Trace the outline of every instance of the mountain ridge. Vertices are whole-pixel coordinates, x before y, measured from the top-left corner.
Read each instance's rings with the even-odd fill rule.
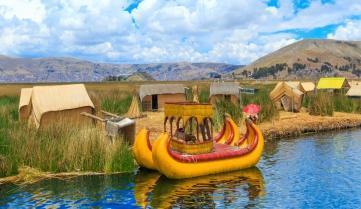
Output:
[[[249,64],[241,69],[236,69],[234,72],[234,77],[236,78],[273,79],[296,79],[303,78],[305,79],[316,78],[324,76],[344,76],[348,78],[359,78],[361,74],[361,41],[346,41],[326,39],[305,39],[286,46],[280,49],[266,55]]]
[[[225,74],[241,66],[222,63],[193,63],[189,62],[169,63],[132,64],[99,63],[71,57],[58,57],[36,58],[22,58],[0,55],[0,83],[45,82],[86,82],[101,81],[111,76],[126,77],[138,72],[147,72],[153,77],[158,80],[196,80],[209,78],[209,74]]]

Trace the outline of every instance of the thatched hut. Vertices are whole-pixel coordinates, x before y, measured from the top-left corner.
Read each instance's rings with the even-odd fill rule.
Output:
[[[348,90],[346,94],[348,97],[355,98],[361,98],[361,82],[355,81],[351,81],[353,82],[349,82],[350,86],[351,86],[349,90]]]
[[[94,113],[94,105],[91,100],[83,84],[74,84],[72,85],[65,85],[43,86],[37,86],[33,87],[31,97],[31,108],[29,116],[29,122],[34,125],[38,128],[48,126],[54,123],[62,122],[69,124],[83,124],[91,122],[90,118],[85,117],[80,114],[81,112]]]
[[[283,109],[282,108],[286,111],[294,111],[298,112],[301,108],[302,106],[302,102],[304,94],[304,93],[299,90],[297,85],[293,82],[279,82],[276,86],[271,92],[270,94],[270,98],[276,105],[279,109]]]
[[[185,86],[181,84],[149,84],[147,85],[141,85],[139,91],[139,93],[140,99],[142,103],[142,107],[143,111],[147,111],[162,110],[164,109],[164,104],[167,102],[186,102]]]
[[[31,112],[31,100],[32,88],[23,88],[21,89],[20,98],[18,111],[19,113],[19,120],[22,122],[26,121],[28,118]]]
[[[236,104],[237,103],[239,103],[239,87],[238,83],[230,82],[215,82],[217,83],[212,83],[210,87],[210,93],[209,98],[211,103],[214,103],[219,100],[223,100],[222,99],[230,101]]]
[[[299,86],[299,88],[303,93],[308,94],[314,92],[315,88],[315,84],[312,82],[301,82]]]

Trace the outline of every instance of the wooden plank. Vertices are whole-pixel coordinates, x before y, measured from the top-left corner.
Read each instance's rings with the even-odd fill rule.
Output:
[[[121,118],[121,117],[113,113],[108,112],[103,110],[100,111],[103,113],[103,114],[117,118]]]
[[[92,118],[98,120],[102,122],[106,122],[106,120],[97,116],[91,114],[86,112],[81,112],[80,114],[84,116]]]

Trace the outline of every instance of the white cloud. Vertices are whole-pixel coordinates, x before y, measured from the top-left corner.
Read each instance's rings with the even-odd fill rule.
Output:
[[[331,39],[349,40],[356,41],[360,41],[361,39],[361,20],[356,20],[354,21],[349,21],[344,25],[338,27],[334,33],[330,33],[327,37]]]
[[[90,0],[86,1],[56,0],[45,1],[37,0],[0,0],[0,53],[9,55],[22,56],[76,56],[97,61],[126,62],[130,63],[192,61],[197,62],[208,61],[227,62],[241,64],[246,64],[268,53],[278,49],[299,39],[296,35],[290,32],[279,32],[300,29],[308,30],[318,27],[341,23],[352,16],[361,14],[361,2],[357,0],[337,0],[333,3],[322,4],[320,0],[311,1],[310,6],[296,12],[292,0],[279,0],[280,8],[267,6],[266,1],[242,0],[176,0],[172,1],[162,0],[144,0],[131,13],[123,10],[132,2],[128,0],[106,0],[102,1]],[[350,21],[327,36],[331,38],[355,40],[360,39],[360,21]]]

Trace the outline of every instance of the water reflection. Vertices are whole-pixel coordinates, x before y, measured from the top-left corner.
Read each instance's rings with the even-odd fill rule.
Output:
[[[143,172],[138,173],[135,178],[136,182],[134,190],[134,194],[137,204],[142,207],[165,208],[213,208],[234,205],[237,201],[237,205],[244,203],[244,206],[250,205],[253,200],[265,194],[265,189],[263,176],[261,171],[257,168],[246,169],[246,170],[194,178],[181,180],[174,180],[168,179],[164,176],[160,176],[155,173],[152,174]],[[141,179],[144,181],[137,181]]]

